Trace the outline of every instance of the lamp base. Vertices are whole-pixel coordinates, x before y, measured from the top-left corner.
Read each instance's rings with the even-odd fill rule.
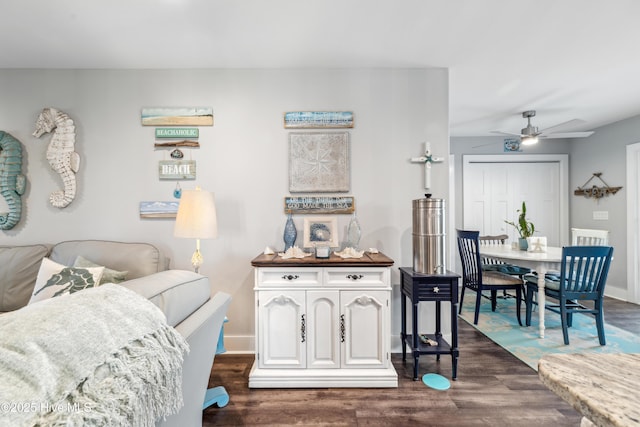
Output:
[[[192,264],[196,273],[199,273],[199,269],[203,262],[203,258],[200,251],[199,244],[199,238],[197,241],[197,247],[195,251],[192,256],[191,261]]]

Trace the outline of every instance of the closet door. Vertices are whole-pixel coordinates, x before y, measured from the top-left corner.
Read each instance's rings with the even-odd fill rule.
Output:
[[[517,213],[523,200],[527,203],[527,216],[535,225],[538,236],[547,236],[549,246],[561,246],[563,238],[561,228],[562,220],[561,203],[561,194],[566,194],[566,189],[562,192],[561,166],[559,162],[551,161],[497,161],[479,159],[476,161],[464,162],[463,179],[463,223],[465,229],[479,230],[481,235],[509,234],[511,242],[518,239],[517,231],[503,221],[507,220],[517,222]]]

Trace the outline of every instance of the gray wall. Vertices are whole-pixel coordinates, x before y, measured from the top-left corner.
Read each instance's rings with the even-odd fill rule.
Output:
[[[588,138],[560,140],[543,140],[535,146],[523,148],[523,154],[569,154],[570,216],[569,221],[570,227],[604,229],[610,230],[610,243],[615,249],[615,258],[610,270],[606,294],[626,300],[627,296],[626,254],[627,248],[626,218],[627,214],[626,197],[627,193],[625,187],[615,195],[611,195],[597,200],[574,195],[574,190],[582,186],[596,172],[602,172],[602,178],[612,187],[626,185],[626,145],[640,141],[640,116],[631,118],[596,129],[594,134]],[[462,157],[466,154],[510,154],[502,151],[503,137],[460,137],[451,139],[451,153],[455,155],[455,179],[456,205],[463,207],[462,180]],[[608,211],[609,220],[593,220],[593,211]],[[456,209],[456,225],[462,225],[462,209]],[[589,186],[594,185],[602,186],[601,181],[590,181]]]
[[[626,299],[627,281],[627,239],[631,237],[627,233],[627,195],[629,191],[626,187],[626,146],[640,141],[640,115],[632,118],[617,122],[597,129],[593,135],[585,140],[572,142],[570,159],[571,207],[571,217],[570,222],[573,227],[606,229],[610,230],[610,243],[614,248],[614,259],[611,266],[606,293]],[[602,172],[601,178],[611,187],[623,187],[618,193],[604,197],[598,200],[573,195],[573,191],[584,184],[596,172]],[[605,221],[601,220],[593,220],[593,211],[608,211],[609,219]],[[588,185],[604,186],[601,182],[594,178]]]
[[[222,290],[234,296],[225,330],[228,350],[253,350],[254,322],[253,272],[249,262],[267,246],[283,250],[283,199],[288,193],[288,130],[283,129],[282,116],[285,111],[316,110],[354,111],[355,123],[351,133],[351,192],[363,232],[361,247],[376,247],[395,260],[391,281],[399,283],[398,267],[412,264],[411,231],[411,199],[423,197],[423,166],[409,163],[409,158],[420,155],[423,140],[431,141],[434,153],[443,156],[448,152],[448,71],[443,69],[358,69],[265,70],[231,69],[219,70],[0,70],[0,129],[10,133],[22,142],[24,149],[23,173],[29,178],[22,220],[14,229],[0,232],[0,244],[18,245],[39,242],[53,243],[69,239],[102,239],[156,243],[172,260],[172,268],[191,269],[190,260],[196,242],[173,237],[173,220],[139,219],[139,201],[171,200],[175,182],[158,180],[158,160],[168,159],[168,150],[154,150],[154,128],[140,126],[140,108],[152,106],[211,106],[214,111],[214,127],[200,127],[200,149],[185,149],[186,157],[197,161],[197,181],[181,182],[183,190],[199,186],[216,194],[220,238],[202,241],[204,263],[200,272],[210,277],[214,290]],[[44,156],[50,135],[37,139],[30,135],[40,110],[53,105],[69,114],[77,126],[76,150],[81,155],[77,199],[65,210],[50,207],[48,193],[60,187],[60,178],[50,168]],[[448,164],[434,165],[432,193],[444,198],[448,194]],[[399,336],[399,296],[395,286],[392,310],[392,336]],[[343,236],[350,216],[339,215],[339,230]],[[294,216],[299,231],[302,227],[303,217]],[[7,209],[0,198],[0,212]]]

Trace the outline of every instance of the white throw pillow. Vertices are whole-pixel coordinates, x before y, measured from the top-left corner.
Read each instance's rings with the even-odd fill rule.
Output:
[[[76,292],[84,289],[98,286],[104,271],[104,267],[88,268],[79,268],[69,267],[55,262],[45,257],[42,261],[37,277],[34,291],[29,302],[29,304],[53,297]]]

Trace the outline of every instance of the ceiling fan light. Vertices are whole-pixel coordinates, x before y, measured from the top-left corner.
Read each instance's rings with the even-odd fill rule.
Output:
[[[533,145],[538,143],[538,137],[536,136],[525,136],[521,138],[521,141],[522,145]]]

